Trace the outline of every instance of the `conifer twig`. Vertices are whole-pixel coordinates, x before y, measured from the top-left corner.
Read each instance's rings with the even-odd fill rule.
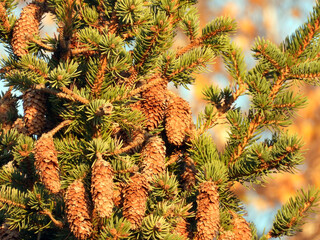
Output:
[[[14,206],[24,209],[28,208],[24,205],[19,203],[16,203],[16,202],[3,198],[0,197],[0,202],[4,203],[5,204],[12,205],[10,206]]]
[[[60,221],[55,219],[52,214],[48,209],[43,209],[45,210],[40,211],[40,213],[48,216],[55,225],[59,228],[63,228],[64,224]]]
[[[89,102],[89,100],[78,95],[66,87],[62,87],[60,88],[64,93],[68,94],[76,100],[84,104],[88,104]]]
[[[56,48],[52,47],[49,46],[44,43],[40,40],[35,38],[34,36],[30,35],[28,35],[28,40],[29,40],[35,43],[43,48],[48,51],[52,52],[56,51]]]
[[[68,125],[73,121],[71,120],[66,120],[62,122],[57,126],[48,132],[47,134],[50,134],[52,136],[56,133],[61,129]]]

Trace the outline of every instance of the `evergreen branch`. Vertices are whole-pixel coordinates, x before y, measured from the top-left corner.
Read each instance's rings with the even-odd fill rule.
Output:
[[[196,39],[186,46],[178,50],[177,55],[176,53],[176,58],[177,58],[182,55],[194,48],[200,46],[198,47],[202,46],[202,42],[200,38],[198,38]]]
[[[235,151],[230,158],[229,162],[229,166],[237,160],[243,152],[245,148],[253,136],[253,135],[258,127],[259,127],[263,120],[263,117],[259,114],[257,114],[252,121],[251,121],[247,130],[247,135],[243,138],[241,142],[238,146]]]
[[[202,46],[204,44],[209,44],[210,46],[210,40],[214,39],[215,37],[220,35],[223,34],[235,31],[236,26],[234,20],[228,17],[221,17],[215,19],[204,27],[202,31],[202,36],[195,39],[191,43],[180,50],[177,53],[176,57],[178,57],[183,54],[198,46]]]
[[[47,93],[57,96],[57,97],[67,99],[73,101],[77,101],[77,100],[68,94],[61,92],[60,92],[56,90],[47,88],[44,86],[40,84],[39,84],[34,87],[34,88],[38,90],[40,90]]]
[[[261,59],[262,58],[269,62],[279,71],[281,71],[281,69],[285,68],[287,64],[287,60],[283,52],[275,45],[270,42],[260,38],[259,37],[256,41],[254,48],[252,49],[255,53],[255,55],[254,55],[257,59]]]
[[[74,56],[78,55],[83,54],[87,56],[91,56],[92,55],[98,54],[98,51],[91,50],[91,48],[89,47],[82,47],[84,48],[79,48],[71,49],[71,54]]]
[[[55,219],[51,212],[47,209],[43,209],[45,210],[42,210],[38,213],[42,214],[47,215],[55,225],[59,228],[63,228],[64,224],[60,221]]]
[[[120,149],[113,151],[115,152],[110,153],[110,155],[118,155],[122,153],[127,152],[130,150],[139,146],[141,146],[145,139],[145,133],[142,131],[141,131],[136,134],[131,142],[126,146]],[[137,131],[139,131],[138,129]]]
[[[66,120],[62,122],[57,126],[51,130],[46,134],[48,134],[52,136],[56,133],[61,129],[68,125],[73,121],[70,120]]]
[[[7,33],[9,33],[11,29],[11,28],[8,18],[5,7],[5,2],[0,2],[0,21],[2,22],[1,26],[2,25]]]
[[[266,236],[268,240],[272,237],[280,237],[284,235],[291,236],[301,229],[300,228],[303,223],[304,218],[306,218],[308,213],[312,212],[312,208],[316,207],[319,201],[319,190],[313,188],[309,188],[306,193],[302,190],[298,193],[296,197],[290,198],[288,202],[279,210],[275,218],[272,228]]]
[[[315,39],[319,32],[320,26],[320,5],[319,1],[317,1],[312,13],[305,24],[297,29],[294,34],[293,34],[289,37],[287,37],[283,43],[282,42],[281,47],[285,50],[283,51],[288,51],[291,55],[296,61],[299,61],[299,59],[307,49],[312,43],[313,40]]]
[[[95,97],[99,97],[97,96],[101,95],[101,88],[104,80],[105,72],[107,65],[107,55],[102,55],[100,59],[100,67],[97,74],[95,81],[93,84],[92,89],[92,93]]]
[[[230,158],[229,167],[231,163],[233,163],[242,154],[245,148],[254,134],[257,129],[261,124],[265,124],[264,120],[265,120],[262,114],[256,114],[254,118],[251,120],[247,131],[247,135],[243,138],[242,142],[238,145],[235,151]],[[283,84],[289,71],[288,67],[283,68],[285,69],[281,69],[281,73],[279,77],[277,79],[272,87],[271,91],[269,93],[267,98],[273,101],[275,99]]]
[[[56,48],[52,47],[49,46],[45,44],[45,43],[31,35],[28,35],[28,40],[29,40],[35,43],[44,49],[48,51],[52,52],[56,51]]]
[[[142,86],[127,92],[124,96],[120,96],[115,98],[112,102],[117,101],[119,101],[130,98],[140,93],[145,91],[150,88],[163,82],[167,80],[165,80],[158,75],[160,74],[155,74],[149,78],[147,83],[143,85]]]
[[[0,202],[4,204],[6,204],[10,206],[14,206],[20,208],[25,209],[27,208],[26,205],[25,205],[18,203],[15,202],[7,199],[3,198],[0,197]]]
[[[90,101],[78,95],[69,89],[65,87],[61,87],[60,89],[66,94],[70,95],[73,98],[77,101],[86,105],[86,103],[87,105]]]

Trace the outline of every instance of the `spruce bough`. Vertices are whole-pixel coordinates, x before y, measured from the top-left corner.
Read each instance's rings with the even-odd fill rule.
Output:
[[[13,239],[138,239],[195,240],[258,239],[254,225],[243,218],[245,207],[232,190],[233,184],[263,184],[271,173],[292,172],[303,162],[301,139],[286,130],[297,110],[305,105],[306,98],[292,90],[291,86],[301,82],[317,85],[320,74],[319,58],[320,2],[317,1],[308,21],[279,46],[259,37],[252,48],[258,64],[248,71],[241,51],[229,38],[237,29],[234,19],[226,17],[216,18],[200,30],[198,11],[193,0],[114,0],[110,1],[60,0],[35,0],[25,6],[18,19],[12,14],[17,4],[12,0],[0,1],[0,39],[8,50],[8,57],[2,57],[0,73],[9,90],[0,97],[0,163],[0,202],[1,238],[9,236]],[[220,56],[233,80],[224,90],[211,85],[202,91],[207,104],[194,125],[188,102],[167,89],[168,83],[186,87],[194,82],[195,74],[203,71]],[[319,190],[310,186],[307,190],[301,191],[277,212],[271,230],[259,239],[267,239],[293,235],[300,230],[304,220],[319,202]],[[229,122],[229,137],[224,150],[218,151],[208,131],[222,121]],[[57,33],[52,37],[40,38],[39,27],[44,13],[52,13],[57,24]],[[184,32],[190,43],[177,49],[172,46],[178,31]],[[250,96],[251,103],[248,113],[236,106],[235,102],[242,95]],[[267,130],[272,130],[272,138],[262,141],[260,134]],[[17,110],[18,100],[23,102],[24,114],[20,115]]]

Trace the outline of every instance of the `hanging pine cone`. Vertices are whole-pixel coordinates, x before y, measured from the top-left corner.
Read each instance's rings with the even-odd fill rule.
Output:
[[[59,169],[57,156],[57,152],[55,148],[52,136],[47,134],[43,134],[40,139],[36,142],[34,150],[35,160],[35,168],[39,171],[40,179],[47,189],[54,194],[59,192],[61,186],[59,174]]]
[[[93,166],[92,169],[91,191],[95,209],[99,217],[103,218],[111,216],[114,204],[113,203],[113,171],[111,166],[109,162],[103,160],[100,153],[97,160]]]
[[[173,231],[173,233],[178,235],[182,237],[183,240],[192,239],[193,239],[192,232],[190,230],[190,225],[185,218],[180,218],[175,227]]]
[[[193,160],[187,155],[185,155],[183,159],[184,170],[182,174],[181,173],[181,178],[183,185],[184,190],[189,191],[194,188],[194,187],[196,183],[196,173],[197,173],[195,165]]]
[[[233,230],[232,230],[235,236],[234,240],[250,240],[252,239],[252,235],[251,230],[247,221],[243,218],[232,212],[233,220],[232,222],[233,226]]]
[[[65,197],[65,201],[67,218],[70,228],[75,237],[81,240],[88,239],[92,232],[92,224],[90,220],[90,202],[83,183],[81,180],[75,180],[67,189]]]
[[[200,184],[199,189],[199,194],[197,197],[197,211],[196,215],[197,225],[197,232],[195,240],[212,240],[217,235],[219,224],[219,217],[220,219],[219,210],[219,195],[216,184],[211,181],[205,181]]]
[[[8,90],[0,99],[0,123],[2,123],[2,127],[5,128],[8,126],[10,128],[13,122],[17,118],[18,114],[16,106],[17,100],[16,98],[12,96],[11,91],[12,90]]]
[[[17,20],[13,29],[13,35],[11,44],[12,44],[13,51],[16,55],[20,57],[26,54],[28,54],[28,50],[26,49],[28,46],[29,41],[28,37],[35,35],[39,35],[39,31],[40,21],[42,17],[43,13],[43,9],[39,3],[31,3],[24,7],[23,9],[18,20]]]
[[[221,233],[218,239],[219,240],[236,240],[235,235],[233,231],[229,230],[230,231],[225,231]],[[240,238],[239,240],[241,240]]]
[[[136,229],[141,226],[142,221],[145,215],[149,186],[148,186],[146,177],[140,173],[136,173],[130,180],[128,184],[124,189],[124,198],[123,211],[123,215],[131,224],[131,229]]]
[[[125,185],[125,184],[120,182],[120,183],[115,184],[115,186],[113,192],[113,201],[114,205],[118,208],[122,208],[123,204],[123,192]]]
[[[13,123],[12,127],[16,129],[19,133],[26,134],[27,134],[27,130],[25,126],[25,124],[22,118],[17,118],[15,122]]]
[[[0,227],[0,239],[3,240],[17,240],[21,239],[19,235],[19,231],[17,229],[11,230],[10,230],[8,225],[4,223]]]
[[[164,172],[165,168],[165,159],[166,149],[164,141],[159,137],[157,136],[152,136],[147,142],[143,148],[141,152],[142,163],[143,171],[142,169],[142,174],[146,177],[149,182],[156,176]]]
[[[146,125],[146,126],[149,131],[152,130],[156,129],[164,117],[166,96],[166,90],[163,84],[160,84],[153,86],[148,89],[144,92],[143,91],[142,96],[143,100],[140,100],[141,102],[135,104],[136,108],[140,108],[147,120]]]
[[[46,106],[45,107],[46,100],[44,93],[38,90],[30,89],[26,91],[25,91],[23,95],[23,105],[25,116],[24,114],[24,119],[25,125],[29,135],[35,134],[39,136],[42,132],[44,128],[45,124],[45,118]]]
[[[168,103],[168,107],[166,112],[165,125],[166,134],[169,142],[175,145],[180,146],[185,139],[190,127],[192,123],[191,109],[187,101],[176,95],[172,93]]]

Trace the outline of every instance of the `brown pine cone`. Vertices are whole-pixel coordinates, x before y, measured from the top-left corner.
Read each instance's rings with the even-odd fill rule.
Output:
[[[12,127],[16,129],[19,133],[26,134],[27,134],[27,130],[25,126],[25,124],[22,118],[17,118],[15,122],[13,123]]]
[[[230,231],[225,231],[221,233],[218,239],[219,240],[236,240],[234,232],[229,230]],[[241,240],[240,238],[239,240]]]
[[[142,174],[146,177],[149,182],[153,180],[154,177],[164,172],[165,168],[165,159],[166,149],[164,141],[159,137],[157,136],[152,136],[147,142],[143,148],[141,152],[142,166],[143,167]]]
[[[192,121],[191,109],[187,101],[176,95],[172,93],[168,103],[168,107],[166,112],[165,125],[166,134],[169,142],[175,145],[180,146],[185,139],[190,127],[191,127]]]
[[[194,187],[196,183],[196,175],[197,171],[193,160],[187,155],[185,155],[183,159],[184,170],[182,174],[181,173],[181,178],[183,182],[183,186],[184,190],[189,191],[194,188]]]
[[[23,9],[18,20],[17,20],[13,29],[12,45],[13,51],[16,55],[20,57],[26,54],[28,54],[28,50],[26,49],[28,46],[29,41],[28,37],[35,35],[39,35],[39,28],[41,19],[43,14],[43,10],[40,4],[36,3],[31,3],[24,7]]]
[[[136,108],[137,109],[141,110],[144,114],[147,120],[146,124],[146,128],[150,131],[156,129],[164,117],[166,105],[166,89],[163,84],[159,84],[152,87],[151,87],[144,92],[142,94],[142,100],[135,104]]]
[[[123,215],[131,224],[131,229],[136,229],[140,227],[145,214],[149,188],[146,177],[140,173],[136,173],[130,180],[130,181],[124,189],[124,198],[123,211]]]
[[[233,220],[232,222],[233,226],[233,230],[232,230],[235,236],[234,240],[250,240],[252,239],[252,235],[251,230],[247,221],[242,217],[232,212]]]
[[[75,237],[81,240],[87,239],[91,236],[92,230],[92,224],[90,220],[90,202],[83,183],[81,180],[75,180],[66,190],[65,200],[67,219],[71,230]]]
[[[215,238],[218,232],[220,216],[219,211],[219,195],[216,184],[211,181],[205,181],[200,184],[199,189],[199,194],[197,197],[197,211],[196,215],[197,225],[197,232],[195,240],[211,240]]]
[[[8,90],[0,100],[0,123],[4,124],[3,125],[2,127],[4,127],[4,125],[11,125],[16,118],[17,118],[18,114],[16,107],[17,99],[12,96],[11,91],[12,90]]]
[[[173,233],[178,235],[182,237],[183,240],[192,239],[193,239],[192,232],[190,230],[190,225],[185,218],[180,218],[178,222],[173,231]]]
[[[97,160],[93,166],[92,169],[91,190],[93,202],[94,202],[94,207],[99,217],[103,218],[111,216],[114,204],[113,203],[113,171],[111,166],[109,162],[103,160],[101,154],[100,154]]]
[[[46,102],[45,94],[38,90],[30,89],[29,90],[25,91],[23,95],[23,106],[25,115],[24,116],[24,120],[27,131],[29,135],[35,134],[40,136],[45,126],[46,120],[45,118],[46,106],[45,104]]]
[[[35,168],[39,171],[40,179],[47,189],[54,194],[59,192],[61,187],[60,179],[59,174],[59,168],[57,156],[57,152],[55,148],[52,136],[47,134],[43,134],[40,139],[38,139],[35,145],[34,151],[35,159]]]
[[[125,185],[124,183],[116,183],[113,192],[113,200],[114,206],[116,206],[118,208],[122,208],[123,204],[123,193]]]

